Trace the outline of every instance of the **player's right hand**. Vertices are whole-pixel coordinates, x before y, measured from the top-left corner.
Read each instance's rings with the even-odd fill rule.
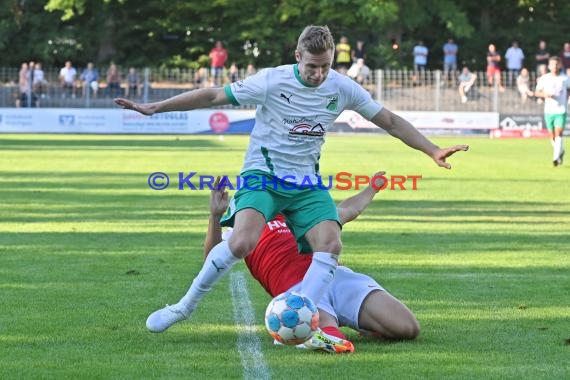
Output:
[[[385,176],[386,172],[384,171],[379,171],[375,173],[371,176],[369,187],[370,186],[371,187],[377,192],[385,186],[387,179]]]

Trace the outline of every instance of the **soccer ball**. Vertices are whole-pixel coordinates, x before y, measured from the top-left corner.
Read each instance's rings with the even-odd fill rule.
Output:
[[[319,314],[317,309],[313,302],[307,297],[301,294],[293,292],[285,292],[275,297],[269,304],[266,310],[265,317],[265,325],[270,335],[276,340],[287,345],[296,345],[304,342],[311,338],[318,328],[319,322]]]

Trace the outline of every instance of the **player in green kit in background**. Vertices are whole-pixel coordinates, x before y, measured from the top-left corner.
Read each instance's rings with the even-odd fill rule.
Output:
[[[549,58],[548,65],[549,73],[543,75],[539,78],[534,96],[545,98],[544,105],[544,115],[546,126],[548,130],[553,148],[553,164],[555,167],[562,164],[565,151],[563,145],[563,133],[566,123],[568,98],[567,89],[570,84],[570,79],[565,75],[560,72],[561,66],[559,57],[554,56]]]
[[[367,91],[355,82],[331,69],[336,44],[327,26],[307,26],[300,35],[295,53],[297,63],[265,69],[252,76],[221,88],[213,88],[190,91],[156,103],[140,104],[121,98],[114,100],[118,105],[150,116],[159,112],[182,111],[232,104],[257,104],[255,122],[241,175],[251,179],[246,187],[240,189],[234,196],[221,225],[234,227],[231,238],[216,245],[210,252],[207,259],[185,295],[178,302],[152,313],[147,320],[147,328],[153,332],[162,332],[175,323],[188,318],[203,297],[222,276],[226,274],[235,263],[249,254],[255,247],[267,222],[280,213],[284,215],[291,230],[300,243],[308,243],[313,253],[313,258],[299,289],[317,304],[333,278],[341,251],[340,226],[336,206],[328,191],[296,186],[308,178],[313,183],[318,183],[320,154],[325,134],[344,109],[354,110],[412,148],[422,151],[440,166],[450,169],[446,159],[456,152],[469,150],[467,145],[459,145],[442,149],[431,142],[414,128],[410,123],[375,102]],[[288,182],[287,187],[271,186],[285,176]]]

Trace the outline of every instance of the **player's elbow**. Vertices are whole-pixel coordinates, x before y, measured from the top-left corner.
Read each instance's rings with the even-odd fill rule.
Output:
[[[402,325],[402,328],[400,332],[400,339],[405,340],[413,340],[419,336],[420,332],[420,327],[419,323],[416,318],[411,318]]]

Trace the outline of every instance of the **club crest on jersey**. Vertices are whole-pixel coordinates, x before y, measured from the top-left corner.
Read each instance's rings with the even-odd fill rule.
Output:
[[[326,109],[330,111],[337,111],[338,107],[338,95],[333,96],[327,97],[327,102]]]

